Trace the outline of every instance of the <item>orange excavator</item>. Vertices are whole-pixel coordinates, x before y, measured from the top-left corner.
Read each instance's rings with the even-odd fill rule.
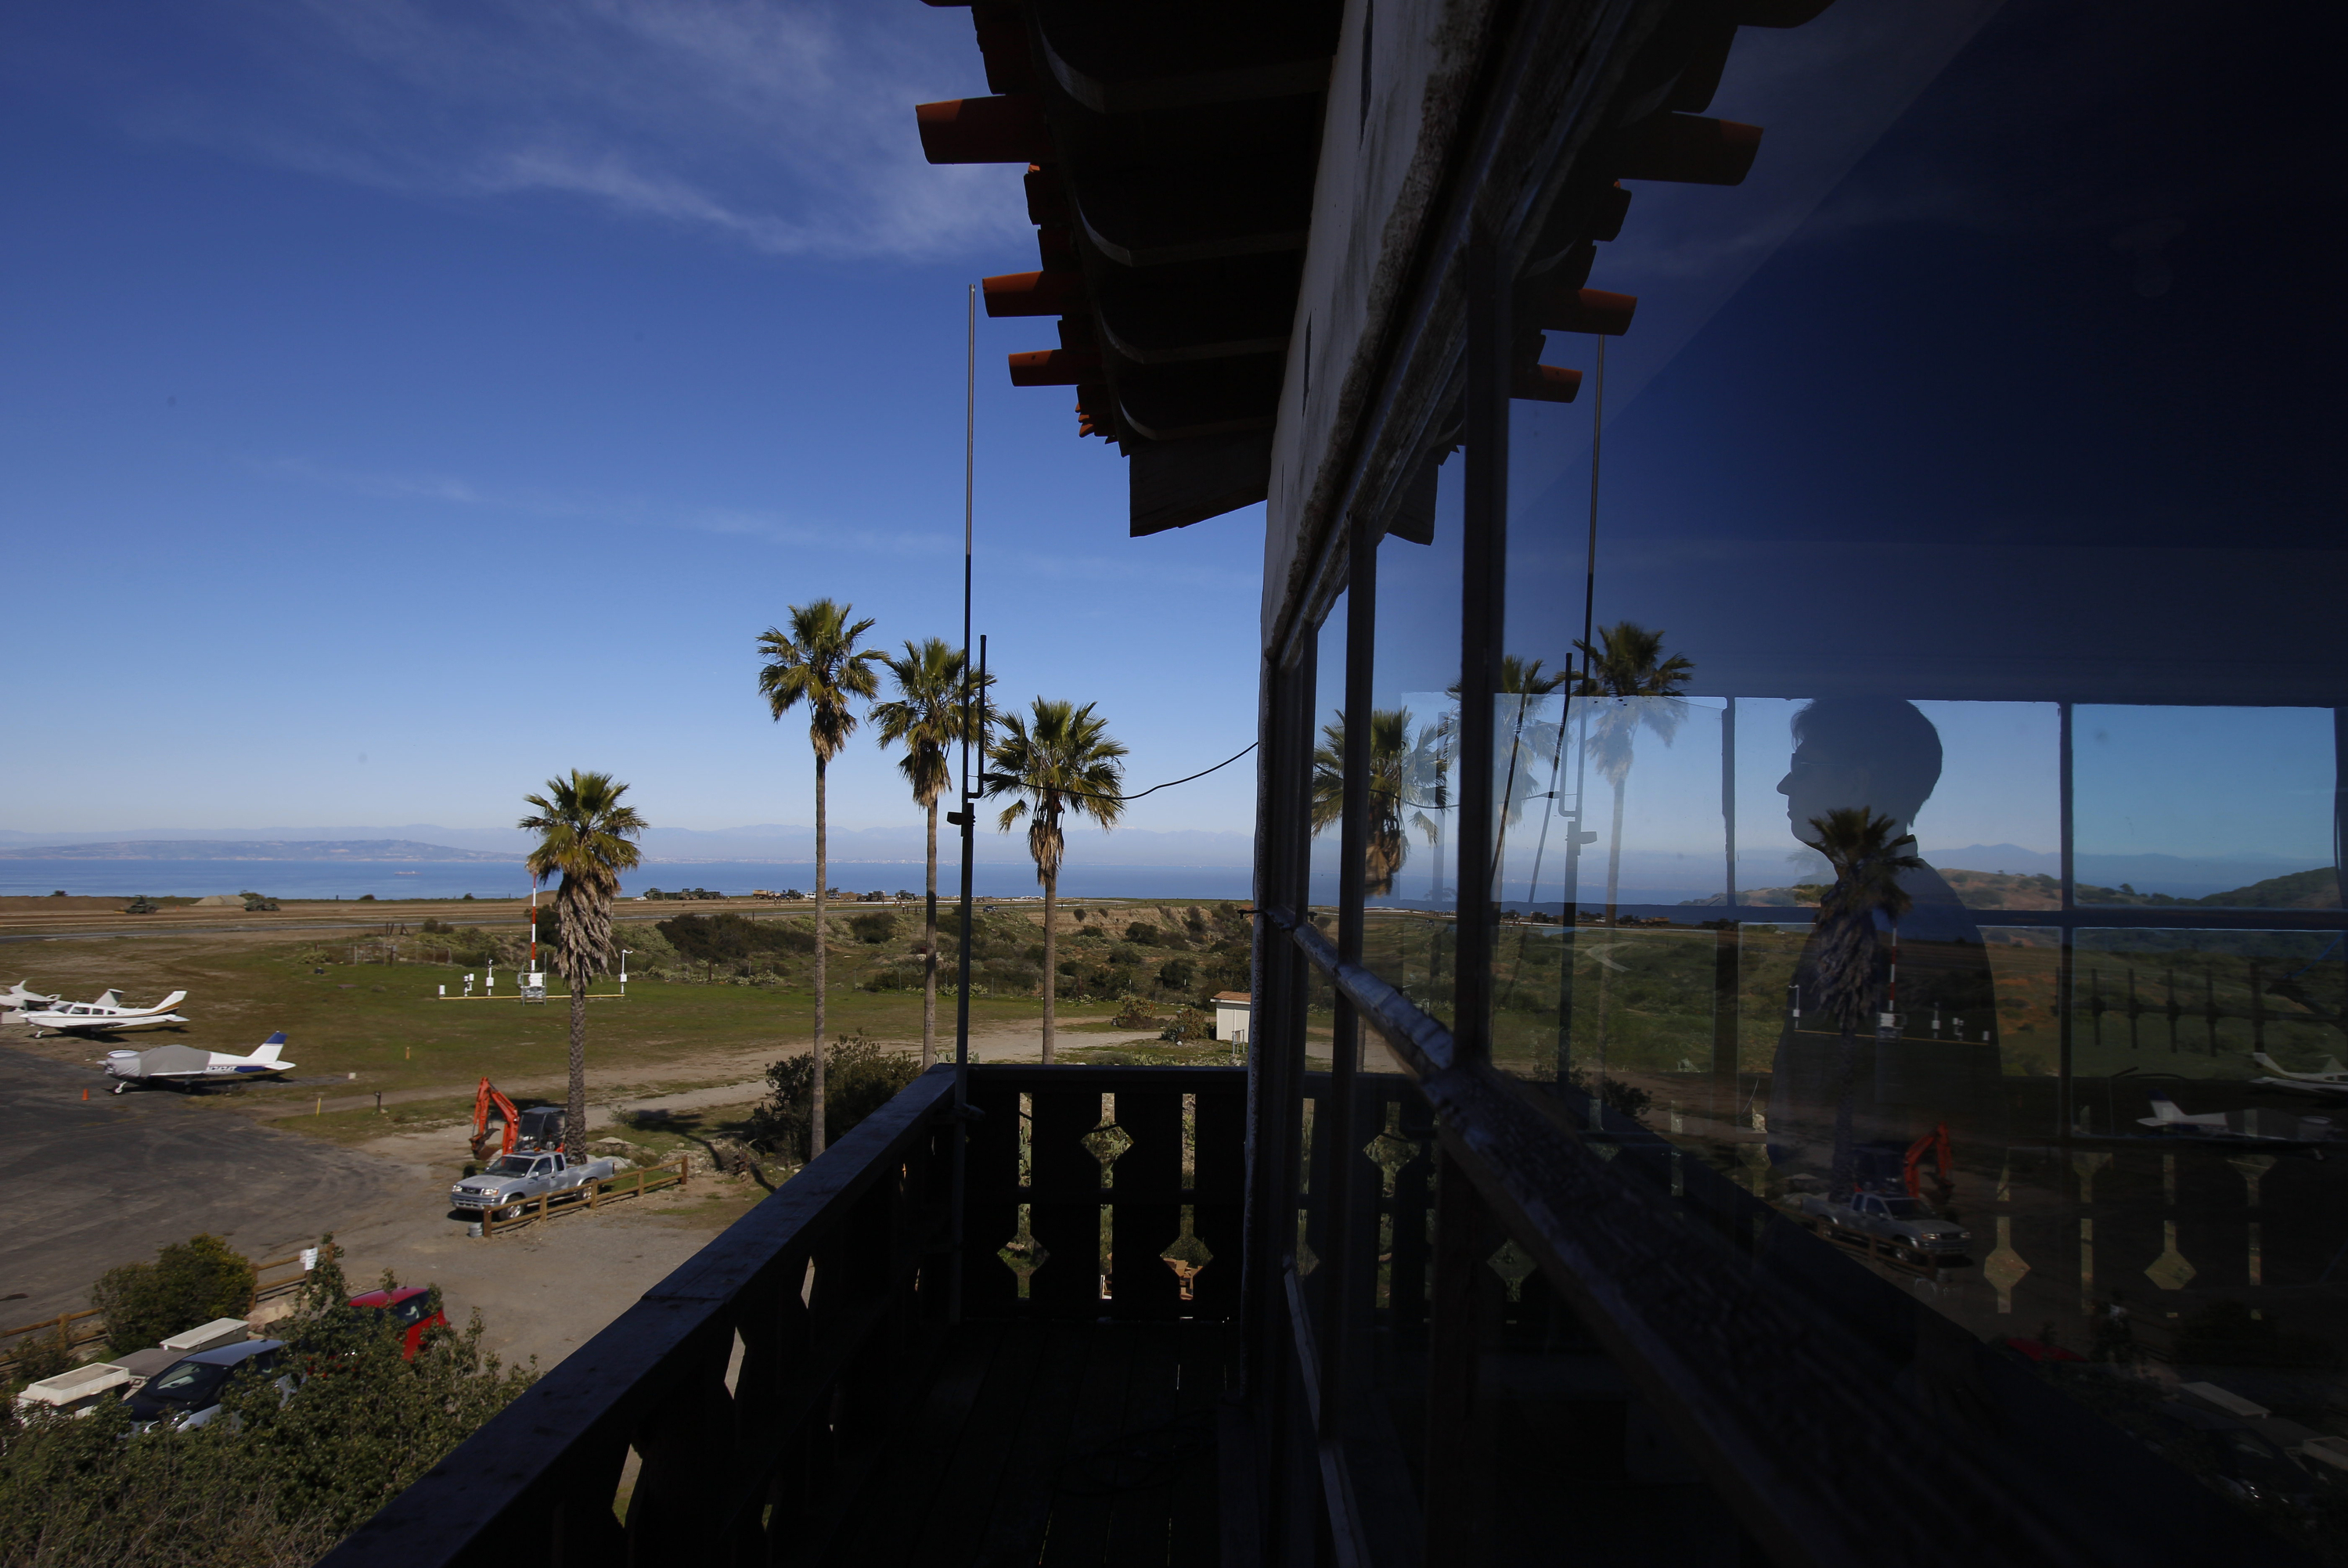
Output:
[[[1944,1207],[1954,1195],[1952,1141],[1945,1122],[1937,1123],[1933,1131],[1918,1138],[1905,1152],[1901,1176],[1909,1196],[1921,1198],[1921,1166],[1928,1154],[1934,1158],[1934,1176],[1939,1204]]]
[[[539,1106],[523,1112],[485,1077],[479,1081],[474,1110],[471,1146],[476,1160],[487,1161],[490,1144],[495,1142],[500,1155],[524,1151],[559,1148],[562,1142],[563,1107]],[[489,1130],[491,1110],[495,1111],[502,1126],[495,1135]]]

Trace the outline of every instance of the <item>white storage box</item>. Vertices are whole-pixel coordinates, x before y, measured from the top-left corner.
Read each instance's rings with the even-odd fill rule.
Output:
[[[243,1318],[220,1318],[160,1341],[160,1348],[179,1356],[186,1356],[232,1344],[241,1343],[250,1337],[249,1327]]]
[[[75,1411],[85,1410],[110,1394],[118,1395],[129,1384],[130,1375],[123,1368],[109,1363],[94,1363],[76,1368],[55,1377],[28,1384],[18,1396],[19,1408],[41,1407]]]

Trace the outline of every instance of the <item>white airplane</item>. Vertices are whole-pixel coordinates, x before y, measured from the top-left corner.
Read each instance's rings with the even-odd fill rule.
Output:
[[[287,1037],[280,1030],[247,1056],[237,1056],[180,1044],[164,1045],[143,1051],[116,1050],[108,1052],[104,1071],[117,1081],[113,1091],[118,1095],[133,1084],[170,1083],[190,1087],[207,1081],[276,1077],[293,1070],[296,1064],[281,1059]]]
[[[46,995],[30,990],[26,982],[18,981],[0,995],[0,1010],[26,1010],[47,1008],[62,1002],[62,997],[54,995]]]
[[[160,1002],[146,1009],[125,1005],[118,990],[109,989],[92,1003],[62,1003],[45,1009],[25,1010],[20,1016],[36,1032],[104,1033],[187,1023],[187,1019],[170,1010],[189,994],[183,990],[172,991]]]
[[[2163,1091],[2150,1090],[2147,1096],[2155,1115],[2138,1119],[2138,1124],[2154,1130],[2156,1133],[2194,1142],[2275,1146],[2307,1149],[2339,1141],[2341,1135],[2329,1118],[2254,1108],[2237,1112],[2187,1113]]]
[[[2336,1057],[2327,1057],[2322,1068],[2313,1072],[2294,1072],[2284,1068],[2266,1052],[2253,1052],[2253,1059],[2272,1075],[2250,1081],[2256,1085],[2312,1093],[2348,1096],[2348,1072]]]

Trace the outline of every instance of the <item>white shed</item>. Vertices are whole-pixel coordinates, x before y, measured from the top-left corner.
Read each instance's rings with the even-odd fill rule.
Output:
[[[1245,991],[1224,991],[1216,993],[1213,999],[1215,1012],[1215,1039],[1243,1046],[1249,1041],[1252,1003],[1251,993]]]

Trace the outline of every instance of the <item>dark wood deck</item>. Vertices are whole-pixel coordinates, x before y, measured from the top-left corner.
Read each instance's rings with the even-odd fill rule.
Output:
[[[853,1564],[1167,1565],[1184,1568],[1218,1563],[1217,1414],[1230,1325],[1191,1322],[974,1321],[951,1331],[938,1345],[926,1376],[900,1393],[895,1419],[859,1445],[869,1457],[845,1475],[836,1508],[823,1510],[798,1561],[844,1568]]]

